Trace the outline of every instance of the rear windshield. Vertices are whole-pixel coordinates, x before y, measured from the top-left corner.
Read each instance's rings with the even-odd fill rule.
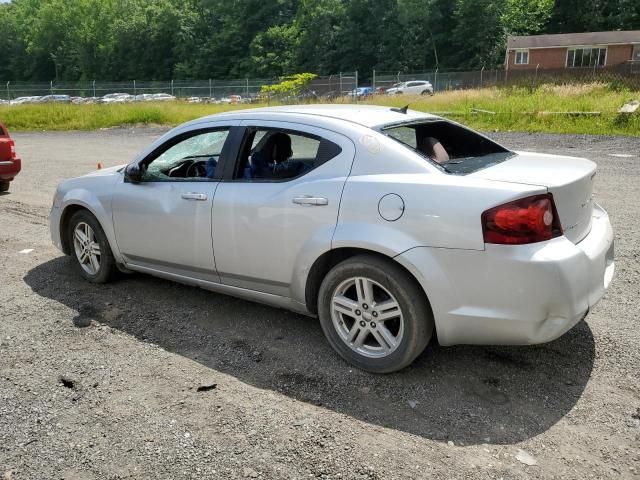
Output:
[[[447,173],[461,175],[466,175],[502,162],[514,155],[514,153],[480,134],[459,125],[443,120],[433,120],[385,126],[381,129],[382,133],[394,139],[439,166]]]

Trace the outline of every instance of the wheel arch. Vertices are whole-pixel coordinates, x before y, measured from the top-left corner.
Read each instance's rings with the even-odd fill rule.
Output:
[[[71,219],[75,213],[81,210],[86,210],[93,214],[86,206],[78,204],[69,204],[64,209],[60,217],[60,222],[59,226],[60,238],[63,253],[70,256],[72,253],[72,248],[70,239],[68,234],[69,224]]]
[[[68,233],[69,224],[74,214],[79,211],[84,210],[91,214],[96,220],[105,234],[110,245],[111,249],[115,254],[113,242],[109,235],[109,230],[105,228],[104,222],[101,221],[100,216],[87,205],[80,202],[73,202],[64,206],[60,217],[59,230],[61,244],[63,253],[67,255],[71,255],[73,250]]]
[[[404,265],[392,257],[378,251],[357,247],[339,247],[325,252],[316,259],[309,270],[305,285],[305,301],[307,309],[313,314],[317,314],[317,303],[319,294],[320,286],[324,278],[334,266],[350,258],[360,255],[371,255],[392,263],[401,269],[407,276],[412,281],[417,285],[424,296],[431,309],[428,293],[424,290],[423,286],[412,272]]]

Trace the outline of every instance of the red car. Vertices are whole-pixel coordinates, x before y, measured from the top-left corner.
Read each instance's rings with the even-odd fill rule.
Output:
[[[4,192],[8,191],[10,183],[21,170],[21,160],[16,156],[15,145],[4,125],[0,124],[0,192]]]

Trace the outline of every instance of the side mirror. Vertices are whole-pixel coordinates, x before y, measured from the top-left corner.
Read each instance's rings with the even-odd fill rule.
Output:
[[[125,181],[136,184],[140,182],[142,178],[142,171],[140,167],[137,163],[133,163],[128,165],[125,169],[124,174]]]

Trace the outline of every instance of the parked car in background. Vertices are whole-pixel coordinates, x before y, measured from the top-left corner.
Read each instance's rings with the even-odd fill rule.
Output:
[[[139,94],[134,97],[134,101],[139,102],[143,101],[146,102],[155,102],[172,101],[176,100],[176,97],[165,93],[147,93],[143,94]]]
[[[4,125],[0,124],[0,192],[5,192],[9,190],[10,183],[21,170],[21,161],[17,156],[14,142]]]
[[[136,99],[133,95],[125,93],[114,93],[110,94],[107,94],[102,97],[101,98],[98,103],[108,104],[117,103],[127,103],[132,102]]]
[[[39,96],[21,96],[23,97],[18,97],[10,101],[11,106],[12,105],[17,105],[26,104],[37,103],[38,101],[41,97]]]
[[[415,81],[410,81],[402,83],[387,90],[386,93],[390,95],[403,94],[420,94],[424,95],[426,94],[433,95],[434,92],[432,84],[428,81],[417,80]]]
[[[354,90],[353,95],[358,98],[365,98],[369,96],[373,95],[374,91],[372,87],[359,87]]]
[[[36,99],[33,103],[71,103],[71,98],[69,95],[59,94],[53,94],[49,95],[42,96]]]
[[[436,331],[439,344],[538,344],[556,339],[582,320],[606,292],[614,273],[613,232],[607,213],[592,200],[596,164],[585,159],[528,152],[513,152],[480,134],[441,117],[405,109],[356,105],[301,105],[228,112],[191,121],[168,132],[126,165],[105,169],[60,183],[55,193],[50,218],[52,242],[73,259],[78,272],[89,282],[106,283],[119,269],[138,271],[318,317],[329,343],[342,357],[359,368],[379,373],[395,371],[408,365],[422,352]]]

